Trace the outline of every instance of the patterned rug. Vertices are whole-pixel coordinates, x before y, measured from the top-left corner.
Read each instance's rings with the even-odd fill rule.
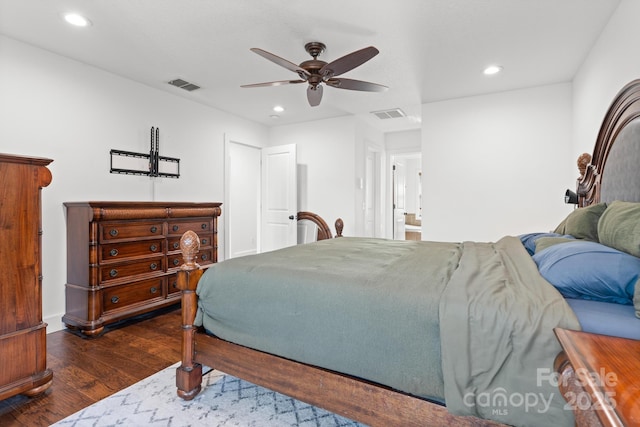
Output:
[[[191,401],[184,401],[176,395],[175,370],[179,363],[157,373],[54,424],[55,427],[142,426],[192,427],[201,426],[232,426],[279,427],[283,426],[302,427],[327,427],[340,426],[363,427],[363,425],[326,411],[264,388],[214,370],[207,369],[207,373],[203,375],[202,392]]]

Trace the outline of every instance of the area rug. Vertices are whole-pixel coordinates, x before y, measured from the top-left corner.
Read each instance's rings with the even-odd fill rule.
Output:
[[[191,401],[184,401],[176,395],[175,370],[179,362],[125,389],[75,413],[52,425],[56,427],[141,426],[193,427],[202,426],[279,427],[283,426],[302,427],[332,427],[337,426],[364,427],[364,425],[253,384],[211,369],[203,377],[202,392]]]

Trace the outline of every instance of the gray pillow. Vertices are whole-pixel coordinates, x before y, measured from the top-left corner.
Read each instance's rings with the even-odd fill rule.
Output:
[[[598,223],[601,216],[607,208],[606,203],[602,202],[600,203],[576,209],[569,214],[562,223],[558,226],[554,232],[561,234],[568,234],[573,236],[578,239],[583,239],[596,242],[599,242],[598,229]]]
[[[565,234],[566,224],[567,218],[565,218],[553,231],[553,233],[560,234]]]
[[[640,258],[640,203],[617,201],[613,201],[609,205],[600,219],[598,223],[598,235],[602,244],[630,254]]]
[[[576,239],[565,237],[542,237],[535,240],[535,253],[538,253],[543,250],[551,246],[562,243],[571,242],[575,242]]]

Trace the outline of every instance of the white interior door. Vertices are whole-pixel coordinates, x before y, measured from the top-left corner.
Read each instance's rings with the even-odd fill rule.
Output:
[[[405,221],[406,207],[405,203],[406,193],[406,168],[403,161],[396,161],[393,166],[393,236],[394,240],[406,240],[405,227]]]
[[[296,149],[295,143],[281,146],[262,148],[262,190],[261,253],[297,244],[297,172]]]
[[[261,151],[259,147],[247,145],[229,138],[225,134],[225,202],[223,208],[225,223],[225,259],[258,253],[259,241],[260,209],[260,185],[261,175],[260,171]]]

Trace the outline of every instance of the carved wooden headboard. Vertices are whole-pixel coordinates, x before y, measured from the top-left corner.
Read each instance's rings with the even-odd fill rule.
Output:
[[[317,227],[317,240],[323,240],[332,238],[332,231],[324,220],[318,215],[314,213],[305,211],[301,211],[297,213],[297,221],[303,221],[305,220],[313,222]],[[338,218],[335,223],[336,231],[336,237],[342,237],[343,223],[342,219]]]
[[[600,202],[610,202],[614,200],[620,200],[640,202],[640,78],[624,86],[618,93],[611,104],[605,116],[596,140],[594,151],[590,161],[578,181],[577,192],[579,206],[586,206]]]

